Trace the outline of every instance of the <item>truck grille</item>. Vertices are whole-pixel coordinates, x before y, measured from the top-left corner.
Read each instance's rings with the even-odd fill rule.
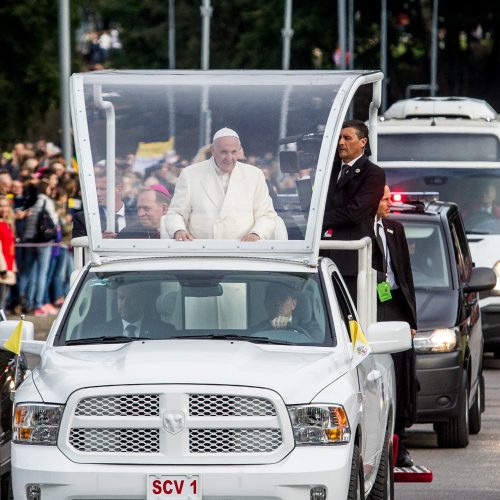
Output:
[[[70,442],[75,449],[84,452],[107,453],[159,453],[159,429],[91,429],[71,429],[70,436]]]
[[[113,396],[93,397],[87,398],[81,401],[76,408],[75,415],[82,416],[150,416],[159,415],[159,394],[128,394],[126,395]]]
[[[191,394],[189,397],[189,415],[196,416],[273,416],[277,414],[271,401],[259,398],[210,394]]]
[[[71,460],[81,463],[128,463],[173,464],[274,463],[282,459],[295,446],[287,410],[283,402],[274,392],[262,389],[214,386],[184,386],[164,386],[130,387],[105,387],[85,389],[75,392],[68,400],[62,421],[58,444],[61,449]]]
[[[191,453],[210,453],[214,454],[225,453],[268,453],[273,451],[281,445],[281,431],[278,429],[192,429],[189,435],[189,449]]]

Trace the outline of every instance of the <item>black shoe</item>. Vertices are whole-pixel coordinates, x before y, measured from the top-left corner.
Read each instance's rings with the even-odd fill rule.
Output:
[[[412,460],[409,452],[404,445],[400,444],[398,450],[398,452],[396,460],[396,467],[410,467],[414,465],[413,460]]]

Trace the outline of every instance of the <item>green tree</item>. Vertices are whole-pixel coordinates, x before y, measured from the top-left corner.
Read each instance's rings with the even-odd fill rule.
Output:
[[[2,118],[2,126],[0,130],[0,142],[4,148],[9,144],[17,140],[32,140],[45,136],[52,140],[58,140],[57,123],[47,124],[47,116],[57,116],[59,93],[58,33],[57,3],[53,0],[3,0],[0,4],[0,31],[1,35],[0,60],[0,107]]]

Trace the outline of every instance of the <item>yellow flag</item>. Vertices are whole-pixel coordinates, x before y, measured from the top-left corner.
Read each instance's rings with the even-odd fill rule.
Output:
[[[363,361],[362,360],[370,354],[371,349],[365,336],[358,322],[354,320],[349,320],[349,327],[352,340],[353,350],[352,366],[353,368]]]
[[[23,326],[24,321],[21,319],[16,326],[14,330],[10,336],[3,345],[7,349],[15,354],[19,355],[21,351],[21,345]]]

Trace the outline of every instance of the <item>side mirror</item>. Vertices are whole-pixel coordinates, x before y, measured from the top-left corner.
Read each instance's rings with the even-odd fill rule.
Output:
[[[32,322],[24,321],[23,326],[21,351],[24,353],[30,353],[39,355],[46,341],[40,341],[34,340],[34,326]],[[16,320],[8,320],[6,321],[0,321],[0,348],[5,350],[4,343],[11,335],[19,322]]]
[[[486,291],[490,290],[496,286],[497,280],[496,275],[492,269],[487,267],[476,267],[478,268],[473,268],[469,282],[463,287],[463,291],[466,293]]]
[[[373,323],[368,326],[366,337],[369,344],[374,354],[384,354],[404,351],[411,348],[411,334],[409,324],[405,322],[392,321],[390,322],[381,322]]]

